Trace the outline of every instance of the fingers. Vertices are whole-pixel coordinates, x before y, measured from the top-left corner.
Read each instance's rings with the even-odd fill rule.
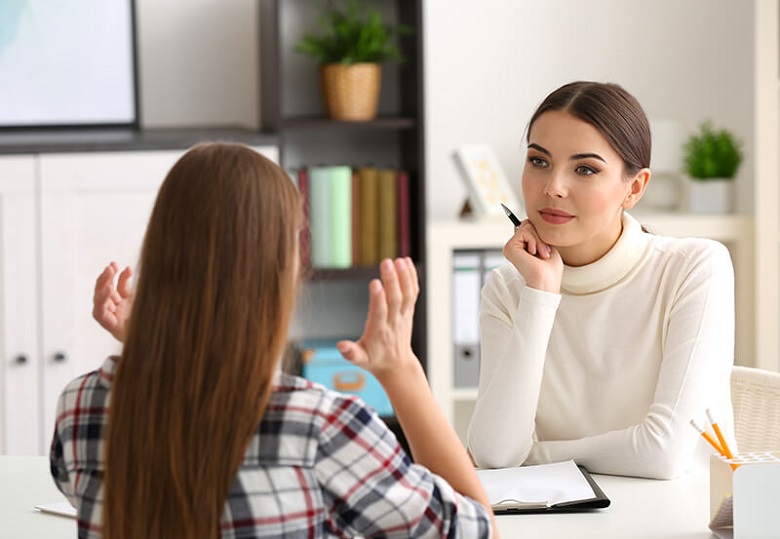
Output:
[[[113,280],[118,268],[115,262],[111,262],[103,271],[96,280],[93,298],[93,317],[102,324],[103,314],[107,308],[107,304],[112,297],[113,293]]]
[[[369,284],[369,306],[364,334],[365,335],[377,330],[385,323],[388,311],[384,288],[381,282],[377,279],[373,279]]]
[[[380,273],[387,303],[387,310],[392,314],[400,311],[403,299],[403,295],[399,278],[397,270],[396,272],[397,265],[391,259],[384,259],[380,265]]]
[[[527,219],[522,222],[520,226],[515,228],[514,236],[510,241],[514,240],[521,248],[530,254],[539,258],[546,259],[550,259],[551,250],[551,246],[542,241],[531,221]]]
[[[396,259],[395,266],[402,295],[401,310],[402,315],[413,310],[419,293],[419,282],[417,278],[416,268],[409,257]]]
[[[122,298],[128,298],[132,294],[132,290],[130,284],[130,279],[132,275],[132,269],[128,266],[120,273],[117,285],[117,290],[119,294]]]

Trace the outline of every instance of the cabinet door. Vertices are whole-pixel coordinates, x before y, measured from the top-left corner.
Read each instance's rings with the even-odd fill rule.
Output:
[[[146,226],[158,188],[170,168],[183,152],[177,151],[59,154],[49,154],[40,156],[41,206],[41,310],[43,439],[42,451],[46,451],[54,424],[57,398],[64,386],[75,377],[99,367],[107,355],[120,352],[120,345],[91,318],[92,302],[95,279],[109,261],[115,260],[121,267],[136,265]]]
[[[38,303],[36,261],[35,156],[8,156],[0,158],[0,263],[0,347],[2,362],[0,369],[0,454],[33,454],[38,452],[41,442],[38,428],[40,408],[37,398],[38,393],[39,351],[38,347],[37,316]]]

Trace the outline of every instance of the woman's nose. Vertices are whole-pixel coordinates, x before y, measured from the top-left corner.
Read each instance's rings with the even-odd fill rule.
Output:
[[[545,195],[555,198],[563,198],[566,194],[566,190],[565,181],[561,174],[558,174],[551,172],[548,177],[544,190]]]

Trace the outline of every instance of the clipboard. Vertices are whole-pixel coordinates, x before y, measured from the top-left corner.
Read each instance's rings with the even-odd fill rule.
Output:
[[[545,513],[586,512],[609,507],[611,501],[585,467],[576,465],[572,460],[554,464],[486,471],[490,474],[504,475],[498,482],[504,485],[498,485],[491,479],[485,476],[485,471],[477,471],[491,501],[493,512],[497,514],[522,514]],[[550,499],[546,495],[549,488],[547,482],[548,476],[552,484],[562,480],[572,485],[571,490],[564,493],[557,492],[559,501],[541,501]],[[507,487],[507,479],[518,482],[518,494],[499,502],[492,501],[502,497],[506,498],[506,488],[512,489],[511,484]],[[517,501],[527,496],[529,501]],[[585,491],[587,497],[581,497]]]

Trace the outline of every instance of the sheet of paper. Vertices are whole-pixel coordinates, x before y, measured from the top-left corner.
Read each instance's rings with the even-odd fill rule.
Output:
[[[486,490],[491,505],[499,505],[503,502],[514,501],[526,504],[554,505],[560,503],[590,499],[595,497],[594,491],[573,460],[558,463],[488,470],[477,470],[478,475]]]
[[[37,505],[35,508],[42,512],[73,518],[77,518],[77,511],[69,502],[65,501],[63,502],[57,502]]]

